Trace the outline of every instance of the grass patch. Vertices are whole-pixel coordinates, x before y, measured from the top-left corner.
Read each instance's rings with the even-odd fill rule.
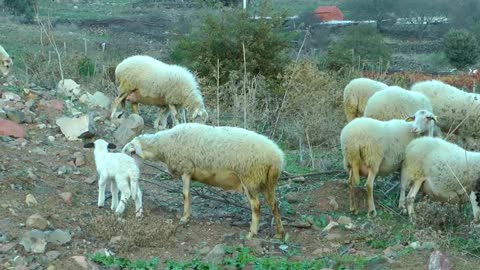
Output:
[[[113,17],[123,15],[132,9],[132,5],[133,1],[129,0],[101,1],[95,1],[91,3],[76,3],[64,1],[59,3],[51,0],[39,0],[39,15],[42,17],[49,17],[54,20],[59,19],[71,21],[76,21],[96,19],[102,19],[108,17]]]
[[[118,267],[122,269],[150,270],[158,269],[156,268],[159,263],[159,259],[156,257],[150,260],[138,260],[132,261],[123,257],[111,256],[105,254],[97,253],[89,258],[94,262],[102,265],[108,267]]]

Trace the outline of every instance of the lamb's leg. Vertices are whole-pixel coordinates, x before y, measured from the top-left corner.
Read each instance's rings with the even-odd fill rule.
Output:
[[[369,168],[369,171],[367,179],[367,184],[366,182],[367,187],[368,205],[368,216],[371,218],[375,217],[377,213],[376,212],[373,195],[373,187],[374,181],[377,171],[373,169]]]
[[[173,125],[174,126],[178,125],[178,123],[179,123],[177,118],[178,114],[176,109],[174,105],[169,105],[169,109],[172,117]]]
[[[409,182],[408,177],[407,179],[406,173],[405,173],[402,168],[401,177],[400,188],[399,207],[402,213],[405,214],[407,213],[405,202],[406,189],[407,189]]]
[[[246,237],[247,239],[251,239],[257,235],[258,233],[259,224],[260,220],[260,202],[258,197],[258,193],[254,192],[246,187],[244,185],[244,190],[250,204],[252,213],[252,218],[251,222],[250,231],[247,235]]]
[[[110,185],[111,187],[111,193],[112,199],[111,206],[111,210],[115,210],[117,208],[118,204],[118,191],[116,183],[115,182],[117,181],[111,181]]]
[[[410,220],[413,221],[414,217],[415,219],[414,206],[413,208],[415,198],[422,185],[424,181],[425,180],[418,180],[414,182],[407,196],[406,202],[407,206],[408,214],[410,216]]]
[[[117,176],[115,180],[121,193],[120,201],[115,209],[115,214],[117,215],[121,215],[124,211],[129,198],[130,198],[132,194],[131,195],[130,187],[128,182],[128,178],[123,176]]]
[[[350,210],[354,215],[358,214],[357,201],[356,203],[355,192],[355,185],[360,181],[360,177],[359,173],[360,167],[358,163],[357,162],[353,162],[349,171],[349,186]]]
[[[480,205],[479,207],[480,202],[480,198],[479,197],[480,193],[472,191],[470,194],[470,200],[472,207],[474,219],[474,222],[479,222],[480,220]]]
[[[143,216],[143,211],[142,196],[142,192],[140,189],[140,187],[137,187],[137,192],[136,197],[133,193],[132,196],[135,196],[134,201],[135,202],[136,216],[138,218],[142,218]]]
[[[154,123],[154,128],[157,129],[165,129],[167,125],[168,112],[167,114],[168,107],[164,106],[159,106],[160,110],[159,109],[159,114]],[[159,126],[159,124],[161,121],[161,126]]]
[[[187,174],[183,174],[182,176],[183,184],[183,192],[184,208],[183,215],[180,220],[180,223],[183,224],[187,223],[189,221],[191,214],[191,196],[190,191],[191,179],[191,175]]]
[[[105,199],[106,182],[107,179],[104,177],[100,176],[99,179],[98,184],[99,188],[98,195],[98,206],[99,208],[103,208],[104,207]]]
[[[271,209],[275,220],[276,228],[276,233],[274,237],[278,239],[283,239],[284,235],[285,237],[285,232],[283,226],[281,218],[281,216],[275,196],[275,190],[272,188],[268,188],[268,190],[264,192],[263,192],[265,199],[267,203]]]

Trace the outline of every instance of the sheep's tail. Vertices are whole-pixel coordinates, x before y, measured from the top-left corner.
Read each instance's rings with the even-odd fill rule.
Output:
[[[139,185],[140,171],[137,169],[135,169],[130,171],[130,188],[132,199],[134,199],[137,197]]]
[[[272,188],[273,191],[278,182],[279,177],[282,169],[274,165],[271,166],[269,166],[267,174],[267,186]]]
[[[353,177],[355,179],[355,183],[356,185],[360,184],[360,165],[362,158],[360,147],[354,143],[354,144],[349,147],[345,147],[344,151],[344,166],[345,168],[348,172],[349,178]]]

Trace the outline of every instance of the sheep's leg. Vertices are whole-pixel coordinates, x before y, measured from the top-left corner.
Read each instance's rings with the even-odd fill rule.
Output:
[[[130,187],[128,182],[128,178],[123,176],[117,176],[117,178],[115,182],[117,182],[118,188],[121,192],[121,196],[120,201],[115,209],[115,214],[117,215],[121,215],[124,211],[129,198],[130,198],[132,194],[131,195]]]
[[[275,238],[279,239],[283,239],[285,233],[282,222],[281,217],[281,216],[275,196],[275,192],[274,189],[269,189],[263,193],[267,203],[271,209],[275,220],[276,226],[276,233],[274,237]]]
[[[353,162],[349,171],[349,180],[350,210],[354,215],[358,214],[357,201],[356,203],[355,192],[355,184],[359,182],[360,181],[360,177],[359,173],[360,167],[358,163],[357,162]]]
[[[137,187],[137,192],[136,197],[133,193],[132,196],[135,196],[134,200],[135,204],[136,213],[136,217],[139,218],[143,217],[143,213],[142,196],[142,192],[140,189],[140,187]]]
[[[177,118],[178,114],[176,109],[174,105],[169,105],[169,109],[172,117],[173,125],[174,126],[178,125],[179,123]]]
[[[159,114],[154,123],[154,128],[157,129],[157,128],[161,129],[165,129],[167,125],[167,121],[168,115],[167,113],[168,107],[162,106],[160,106]],[[159,126],[159,124],[161,121],[161,126]]]
[[[472,207],[474,219],[474,222],[479,222],[480,220],[480,206],[479,208],[480,199],[478,195],[480,195],[480,193],[477,193],[473,191],[470,194],[470,200]]]
[[[418,180],[414,182],[407,196],[406,202],[407,206],[408,214],[410,216],[410,220],[413,221],[414,217],[415,219],[414,206],[413,208],[415,198],[422,185],[424,181],[425,180]]]
[[[113,118],[115,113],[118,106],[122,103],[122,108],[124,103],[125,105],[125,100],[127,96],[132,92],[130,90],[129,92],[125,92],[121,94],[116,98],[115,99],[113,103],[112,110],[112,114],[111,112],[110,118]]]
[[[250,204],[252,213],[252,219],[250,229],[250,231],[246,237],[247,239],[251,239],[255,236],[257,235],[259,226],[260,218],[260,202],[258,198],[258,193],[254,192],[253,192],[246,187],[244,187],[244,190]]]
[[[139,113],[138,104],[137,102],[132,102],[131,104],[132,112],[136,114],[137,114]]]
[[[183,224],[187,223],[189,221],[191,214],[191,207],[190,209],[191,203],[191,197],[190,190],[191,180],[191,176],[188,174],[184,174],[182,175],[183,185],[183,191],[184,209],[182,218],[180,219],[180,223]]]
[[[116,181],[111,181],[110,185],[111,187],[111,193],[112,199],[111,206],[111,210],[113,210],[117,209],[118,203],[118,191],[117,186],[115,182]]]
[[[108,180],[104,177],[100,176],[98,183],[99,188],[98,199],[98,206],[99,208],[103,208],[104,207],[105,199],[105,193],[107,181],[105,180]]]
[[[406,207],[405,202],[406,190],[408,186],[409,182],[405,172],[402,171],[401,176],[400,188],[399,207],[402,213],[405,214],[406,214]]]
[[[376,210],[374,202],[373,193],[373,186],[375,177],[377,172],[374,170],[370,168],[369,167],[369,171],[366,185],[367,185],[368,206],[368,215],[371,219],[372,218],[376,216]]]

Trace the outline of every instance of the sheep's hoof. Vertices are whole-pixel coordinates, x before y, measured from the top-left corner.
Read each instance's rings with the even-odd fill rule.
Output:
[[[246,239],[249,240],[253,239],[257,234],[252,232],[250,232],[246,235]]]
[[[279,232],[281,233],[277,233],[274,235],[274,239],[278,239],[283,241],[286,235],[285,232]]]
[[[400,207],[400,210],[401,214],[406,215],[408,213],[406,208],[404,207]]]
[[[357,215],[358,213],[358,209],[350,209],[350,210],[353,215]]]
[[[373,218],[376,217],[377,213],[376,214],[376,210],[373,210],[369,212],[368,215],[369,218]]]
[[[98,205],[98,209],[99,207],[100,209],[105,207],[103,206],[105,205]]]
[[[188,216],[183,216],[180,220],[180,225],[184,225],[188,223],[190,221],[190,217]]]
[[[139,219],[143,219],[143,209],[139,209],[136,213],[136,218]]]

